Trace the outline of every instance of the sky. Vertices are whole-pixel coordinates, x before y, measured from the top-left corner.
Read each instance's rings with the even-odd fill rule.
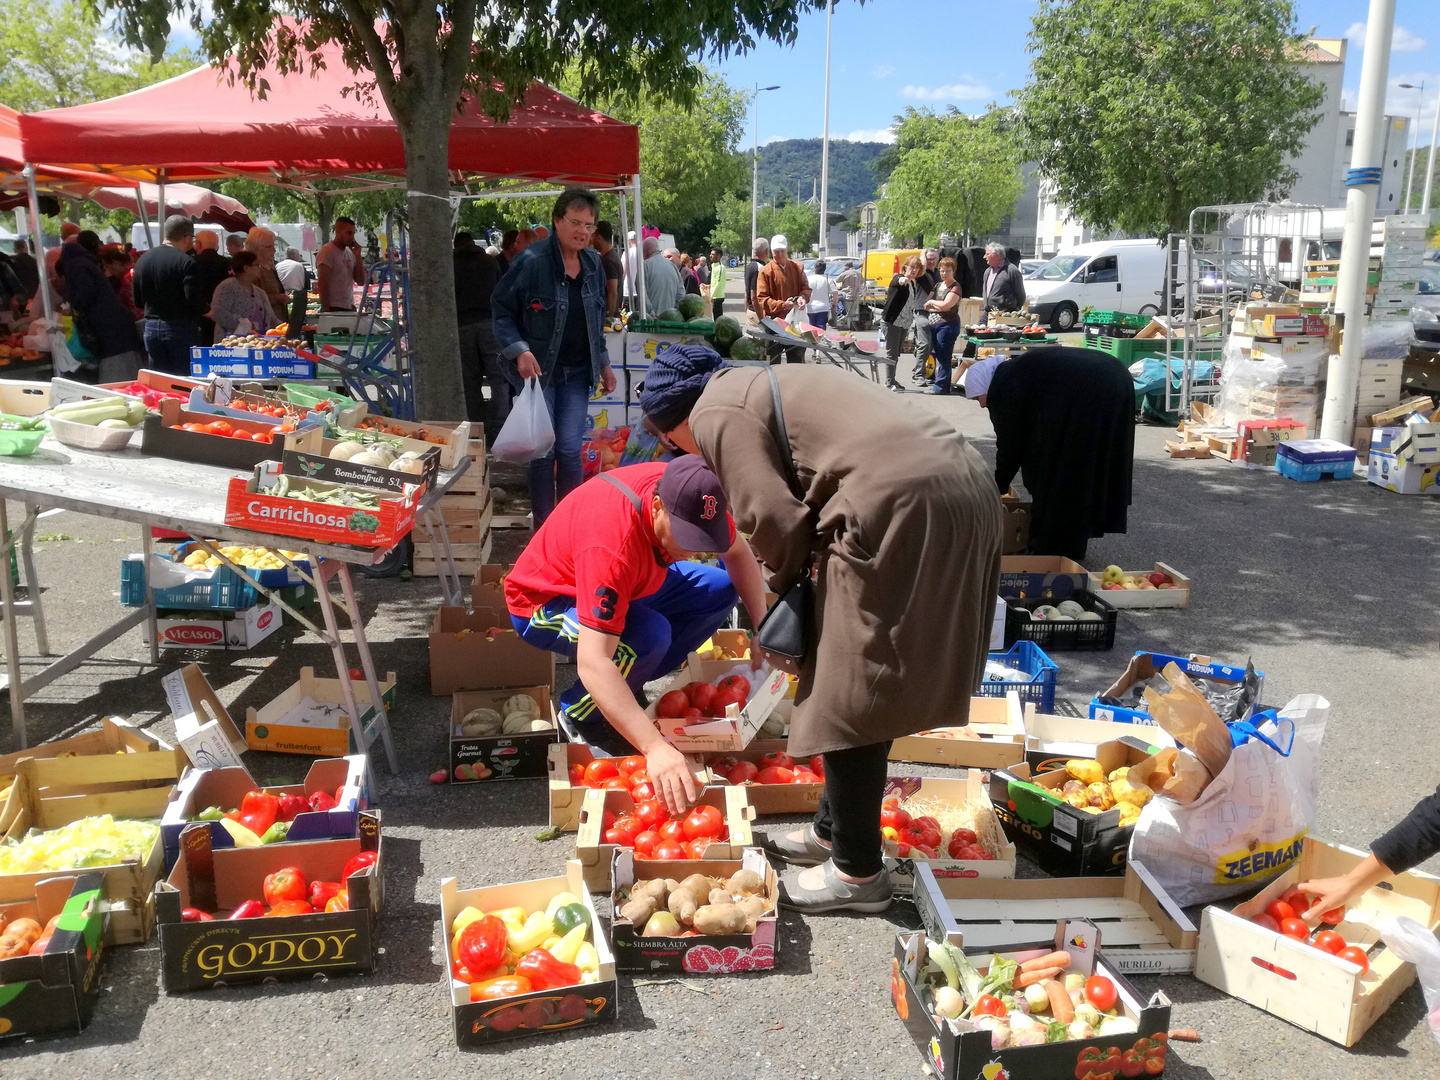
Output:
[[[935,0],[837,0],[833,19],[830,120],[831,138],[890,141],[887,128],[906,106],[981,112],[989,102],[1008,103],[1014,90],[1026,83],[1030,58],[1025,51],[1035,0],[988,4],[940,3]],[[760,94],[758,132],[761,144],[778,139],[819,137],[824,129],[826,15],[822,10],[804,18],[796,44],[783,47],[767,42],[746,55],[714,64],[737,89],[780,84],[781,90]],[[1440,0],[1396,0],[1396,26],[1392,47],[1387,112],[1414,117],[1418,91],[1399,88],[1398,83],[1425,84],[1426,101],[1419,128],[1421,145],[1428,145],[1440,86]],[[1369,7],[1367,0],[1296,0],[1297,26],[1303,31],[1314,25],[1316,37],[1349,37],[1345,84],[1349,109],[1358,95],[1365,25]],[[753,139],[753,128],[747,124],[746,145]]]

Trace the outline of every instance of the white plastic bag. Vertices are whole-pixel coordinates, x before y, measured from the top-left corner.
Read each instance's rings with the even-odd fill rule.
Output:
[[[1248,892],[1293,865],[1316,816],[1320,755],[1329,702],[1315,694],[1293,698],[1279,714],[1279,723],[1262,723],[1259,731],[1289,755],[1282,754],[1263,741],[1252,738],[1233,750],[1227,763],[1193,803],[1186,806],[1160,795],[1152,799],[1141,814],[1130,843],[1129,858],[1143,862],[1180,906],[1207,903]]]
[[[537,378],[526,379],[525,386],[514,402],[511,411],[494,443],[493,450],[496,459],[513,463],[523,463],[543,457],[553,449],[555,442],[553,425],[545,399]]]
[[[72,355],[66,343],[64,331],[58,326],[51,326],[46,329],[53,371],[56,375],[67,376],[82,370],[85,366]]]
[[[1381,922],[1378,929],[1389,950],[1400,960],[1414,964],[1423,992],[1428,1012],[1427,1022],[1433,1036],[1440,1042],[1440,942],[1433,933],[1417,921],[1405,916],[1398,916]]]

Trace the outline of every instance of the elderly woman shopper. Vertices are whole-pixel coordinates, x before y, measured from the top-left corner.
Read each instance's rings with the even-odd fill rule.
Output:
[[[224,338],[241,331],[241,320],[249,321],[249,331],[260,335],[272,325],[272,308],[268,296],[260,284],[260,268],[256,254],[243,250],[232,258],[233,276],[224,280],[215,288],[211,301],[210,317],[214,324],[214,342],[218,343]]]
[[[817,590],[808,651],[801,666],[788,750],[795,757],[824,756],[826,789],[813,824],[766,842],[771,854],[802,867],[784,875],[783,903],[803,911],[883,910],[893,890],[882,863],[880,812],[891,740],[926,728],[966,724],[970,698],[983,673],[1000,564],[1002,507],[981,455],[940,415],[907,408],[871,382],[830,367],[731,367],[707,349],[663,349],[649,369],[641,402],[648,426],[677,449],[701,455],[719,479],[737,524],[770,574],[770,588],[781,593],[806,574],[813,574]]]
[[[604,270],[600,254],[591,247],[599,204],[595,195],[587,189],[569,188],[555,200],[551,234],[520,252],[495,287],[491,298],[492,324],[504,375],[518,394],[528,379],[538,379],[554,426],[556,444],[550,454],[530,462],[528,477],[534,525],[538,530],[560,499],[580,486],[583,478],[581,456],[588,402],[597,385],[609,394],[616,384],[603,335],[606,302]]]
[[[885,344],[886,389],[899,393],[905,391],[895,378],[898,361],[916,304],[916,281],[923,272],[923,263],[919,256],[911,256],[902,268],[902,272],[894,276],[888,288],[881,314],[882,332]]]

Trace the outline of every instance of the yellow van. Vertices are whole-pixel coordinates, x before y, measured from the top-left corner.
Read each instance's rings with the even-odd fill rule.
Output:
[[[895,275],[899,273],[901,268],[911,255],[918,256],[922,254],[922,249],[913,249],[895,250],[868,251],[865,256],[862,271],[864,277],[882,290],[886,289]]]

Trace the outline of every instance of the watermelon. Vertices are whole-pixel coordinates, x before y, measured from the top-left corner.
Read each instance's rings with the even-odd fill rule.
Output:
[[[657,321],[675,323],[681,323],[686,320],[679,311],[674,309],[667,309],[656,316]]]
[[[707,306],[703,298],[695,294],[687,294],[681,300],[678,307],[685,320],[694,320],[703,314]]]
[[[713,334],[714,324],[710,319],[703,317],[698,317],[687,321],[687,326],[694,330],[694,332],[701,334],[708,337]]]
[[[728,345],[739,339],[743,334],[743,329],[738,320],[730,316],[722,316],[714,321],[714,335],[718,344]]]
[[[764,359],[764,349],[760,342],[753,338],[743,336],[731,343],[729,352],[730,359],[738,361],[758,361]]]

